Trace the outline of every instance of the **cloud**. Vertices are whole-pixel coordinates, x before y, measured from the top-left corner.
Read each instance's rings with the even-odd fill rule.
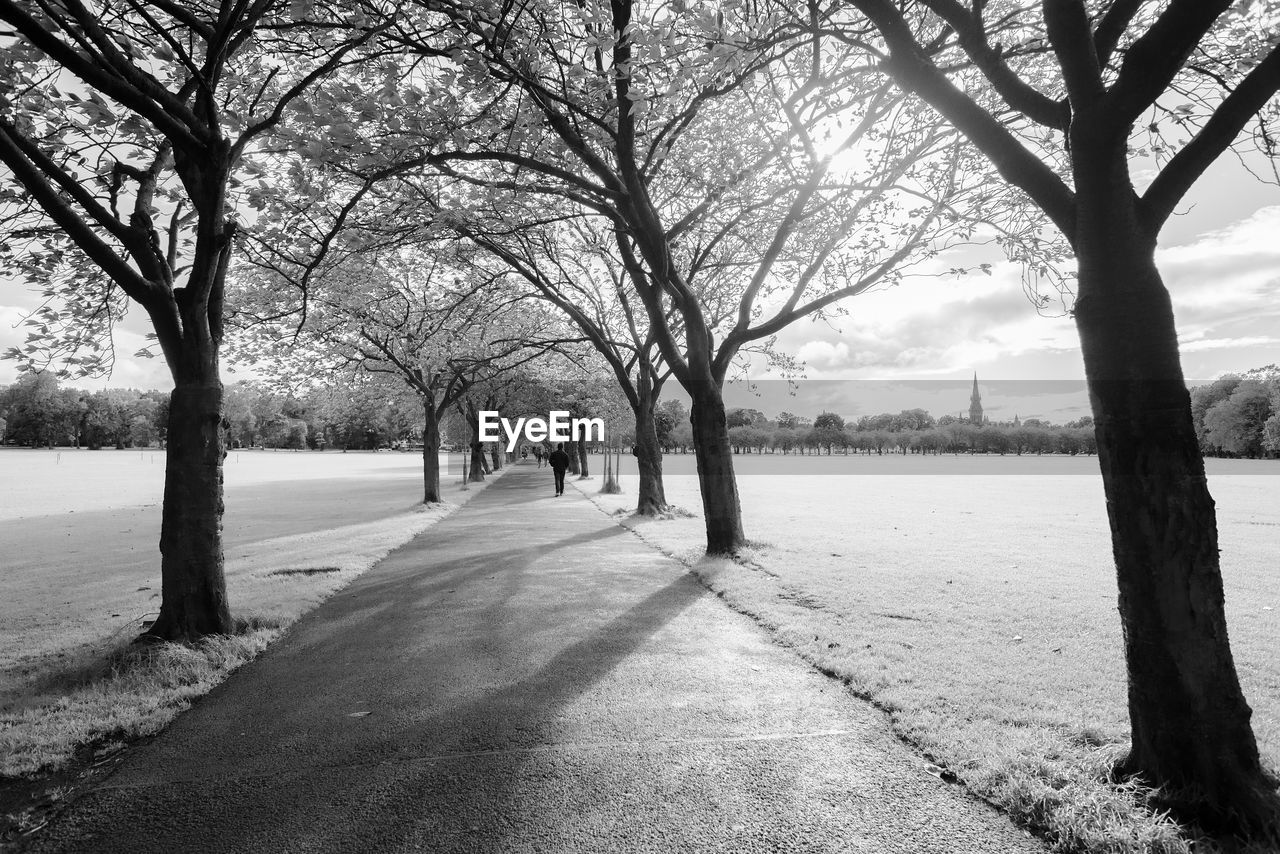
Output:
[[[1263,336],[1255,336],[1251,337],[1202,339],[1180,343],[1179,348],[1182,353],[1202,352],[1208,350],[1239,349],[1280,345],[1280,338]]]
[[[913,278],[896,287],[856,297],[843,306],[843,315],[822,323],[799,323],[779,335],[779,346],[806,363],[806,376],[823,378],[955,376],[976,368],[983,376],[1015,378],[1080,378],[1082,374],[1078,335],[1069,316],[1041,316],[1024,293],[1021,268],[1007,262],[993,263],[991,276],[956,277],[945,273],[947,259],[939,259],[932,274]],[[1172,298],[1188,375],[1205,376],[1251,367],[1257,360],[1280,361],[1280,357],[1258,352],[1280,344],[1274,333],[1280,318],[1280,250],[1280,206],[1266,207],[1230,225],[1158,250],[1156,260]]]
[[[912,377],[953,374],[1035,351],[1056,352],[1076,347],[1074,332],[1067,318],[1040,316],[1023,291],[1020,271],[1013,264],[994,264],[991,276],[958,277],[944,273],[917,278],[885,291],[866,294],[849,301],[843,317],[832,319],[828,324],[800,323],[782,333],[779,343],[806,363],[806,375],[833,378],[852,376]]]
[[[850,352],[848,344],[842,340],[834,344],[821,340],[806,341],[796,352],[796,358],[810,365],[820,369],[845,367],[850,364]]]

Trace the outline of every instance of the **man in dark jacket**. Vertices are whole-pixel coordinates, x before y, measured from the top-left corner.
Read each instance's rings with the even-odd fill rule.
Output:
[[[565,474],[569,464],[569,457],[563,448],[562,442],[548,455],[548,461],[553,471],[555,483],[555,496],[563,495]]]

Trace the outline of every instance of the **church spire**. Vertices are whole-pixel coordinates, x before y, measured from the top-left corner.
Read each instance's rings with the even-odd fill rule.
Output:
[[[978,385],[977,375],[975,370],[969,413],[970,417],[970,423],[980,426],[983,422],[983,410]]]

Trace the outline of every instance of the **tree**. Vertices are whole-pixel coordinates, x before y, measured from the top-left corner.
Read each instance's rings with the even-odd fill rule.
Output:
[[[833,447],[837,445],[844,447],[846,442],[844,431],[845,423],[843,418],[837,414],[828,411],[824,411],[815,417],[809,436],[810,443],[818,447],[825,447],[829,455],[832,451]]]
[[[371,251],[358,244],[331,252],[324,263],[292,270],[280,260],[241,267],[235,277],[235,291],[241,304],[245,334],[234,344],[236,358],[269,364],[268,372],[287,382],[306,383],[329,372],[386,374],[404,383],[420,399],[423,446],[423,504],[442,501],[440,474],[441,420],[462,401],[473,384],[513,370],[555,344],[543,341],[547,327],[545,314],[533,311],[495,277],[472,273],[446,241],[427,244]],[[295,290],[282,285],[281,279],[295,283],[307,276],[305,312]]]
[[[1207,385],[1198,386],[1190,390],[1191,408],[1194,428],[1200,440],[1202,451],[1209,452],[1215,450],[1206,440],[1204,424],[1205,414],[1216,404],[1229,398],[1241,381],[1241,377],[1234,374],[1228,374]]]
[[[498,458],[496,451],[493,456],[494,468],[484,457],[484,443],[480,436],[479,421],[481,411],[509,411],[506,405],[512,398],[520,382],[520,378],[508,373],[502,376],[484,377],[472,385],[457,401],[455,408],[465,425],[470,451],[468,468],[463,482],[482,482],[486,475],[497,468]],[[576,468],[577,456],[570,453],[571,468]]]
[[[752,426],[767,422],[766,416],[760,411],[756,409],[746,408],[736,408],[726,411],[726,423],[729,428],[741,426]]]
[[[1268,418],[1263,427],[1262,446],[1268,451],[1276,455],[1280,455],[1280,407],[1273,403],[1276,413]]]
[[[777,450],[781,450],[784,454],[788,454],[797,446],[799,439],[799,432],[796,428],[779,426],[773,431],[771,443],[771,447]]]
[[[660,448],[669,448],[674,444],[672,440],[673,432],[679,426],[688,423],[688,412],[680,400],[673,399],[662,402],[657,408],[655,416],[655,427]]]
[[[83,398],[79,424],[81,438],[91,449],[97,449],[106,444],[113,444],[117,449],[121,449],[131,442],[136,419],[142,419],[149,427],[156,407],[155,402],[132,389],[105,389]]]
[[[769,351],[772,336],[798,319],[836,311],[839,300],[897,280],[907,261],[930,254],[953,221],[944,215],[959,189],[950,136],[888,96],[888,88],[848,85],[859,73],[840,64],[850,49],[804,23],[793,30],[775,29],[776,18],[753,4],[734,4],[715,14],[699,4],[641,4],[596,0],[568,5],[539,0],[515,6],[423,1],[416,34],[401,28],[387,35],[415,57],[440,62],[433,89],[419,99],[448,114],[453,128],[424,160],[465,188],[539,196],[551,205],[604,218],[667,366],[689,395],[709,554],[731,554],[745,542],[725,418],[722,384],[745,350]],[[466,207],[471,197],[460,188],[458,206]]]
[[[49,371],[26,372],[0,396],[0,410],[4,411],[8,420],[8,437],[20,444],[52,447],[58,444],[68,444],[75,433],[80,416],[80,393],[73,389],[61,389],[56,376]]]
[[[1262,381],[1249,379],[1239,382],[1229,396],[1211,406],[1204,415],[1204,437],[1209,444],[1233,455],[1255,458],[1261,456],[1263,449],[1263,432],[1265,423],[1272,415],[1272,391]]]
[[[814,429],[822,431],[827,430],[840,430],[844,428],[845,424],[844,419],[837,414],[828,411],[824,411],[814,418],[813,425]]]
[[[922,430],[931,428],[936,424],[933,418],[926,410],[919,408],[904,410],[892,420],[891,429],[900,430]]]
[[[779,414],[776,420],[777,427],[784,429],[793,430],[806,425],[806,420],[800,416],[789,412],[784,411]]]
[[[1280,85],[1280,54],[1268,5],[1215,0],[991,2],[923,0],[906,8],[893,0],[850,0],[848,6],[865,16],[850,25],[861,39],[868,21],[881,40],[870,48],[896,82],[950,122],[1067,239],[1077,264],[1074,316],[1082,346],[1115,557],[1126,648],[1132,747],[1117,771],[1160,788],[1160,798],[1181,816],[1214,828],[1280,836],[1280,800],[1260,764],[1248,706],[1241,692],[1226,632],[1214,505],[1208,491],[1180,360],[1170,298],[1153,258],[1160,229],[1197,178],[1257,119],[1254,140],[1268,157],[1276,134],[1264,112]],[[1132,173],[1134,165],[1154,167],[1155,177],[1139,192]]]
[[[335,373],[323,384],[310,388],[306,395],[312,426],[308,444],[319,449],[334,447],[346,450],[374,449],[387,446],[410,435],[419,415],[421,403],[403,383],[388,375],[359,373],[349,376]]]
[[[170,401],[161,539],[162,605],[146,636],[172,641],[231,631],[221,544],[223,437],[219,353],[222,340],[226,274],[237,228],[230,192],[245,155],[278,123],[284,111],[373,33],[344,30],[344,23],[358,23],[363,11],[341,4],[283,2],[180,4],[165,0],[53,4],[0,0],[0,18],[5,24],[5,73],[0,82],[0,160],[10,172],[0,179],[3,264],[53,295],[34,319],[40,324],[22,359],[60,359],[76,372],[102,369],[101,339],[128,300],[145,310],[175,385]]]

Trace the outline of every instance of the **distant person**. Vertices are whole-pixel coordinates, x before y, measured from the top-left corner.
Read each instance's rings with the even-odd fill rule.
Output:
[[[544,454],[543,453],[543,448],[540,446],[534,446],[534,455],[537,462],[537,468],[542,468]]]
[[[558,498],[564,491],[564,480],[566,471],[569,466],[569,457],[563,448],[562,442],[548,455],[548,462],[553,471],[555,483],[555,494]]]

